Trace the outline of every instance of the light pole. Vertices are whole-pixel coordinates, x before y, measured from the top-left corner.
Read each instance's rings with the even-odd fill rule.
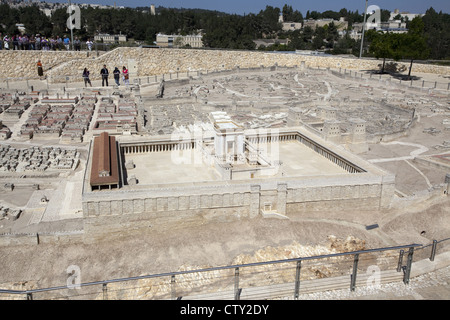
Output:
[[[73,49],[73,21],[71,16],[70,18],[70,22],[71,38],[71,42],[70,46],[73,52],[74,47]],[[71,8],[71,0],[68,0],[69,4],[69,8]]]
[[[363,46],[364,42],[364,38],[366,23],[367,10],[368,4],[368,0],[366,0],[364,15],[364,21],[362,31],[362,36],[361,43],[360,54],[359,58],[363,57],[362,56]]]

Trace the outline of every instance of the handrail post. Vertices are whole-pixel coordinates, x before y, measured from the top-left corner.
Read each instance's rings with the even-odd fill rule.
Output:
[[[33,300],[33,298],[32,293],[27,293],[26,296],[27,300]]]
[[[108,300],[107,285],[107,283],[103,283],[102,287],[103,295],[103,300]]]
[[[236,267],[235,270],[235,289],[234,287],[235,295],[235,300],[240,300],[240,296],[239,281],[239,267]]]
[[[404,278],[403,280],[404,284],[409,284],[411,270],[413,257],[414,250],[414,246],[409,249],[407,260],[407,264],[405,269]]]
[[[437,241],[435,240],[433,240],[433,244],[430,258],[430,261],[434,261],[437,247]]]
[[[356,284],[357,270],[359,258],[359,254],[355,254],[354,259],[353,266],[353,270],[351,278],[351,288],[350,286],[351,291],[355,291]]]
[[[294,299],[297,300],[298,300],[299,296],[300,284],[300,279],[301,265],[301,261],[300,259],[297,263],[296,271],[295,286],[295,290]]]
[[[403,260],[404,250],[400,250],[399,259],[398,261],[397,272],[400,272],[402,269],[402,264]]]
[[[175,286],[176,284],[175,279],[175,275],[172,275],[171,278],[171,296],[172,300],[175,300],[176,298],[176,290]]]

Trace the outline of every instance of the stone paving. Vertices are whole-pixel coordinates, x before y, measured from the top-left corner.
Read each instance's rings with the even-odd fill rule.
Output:
[[[321,292],[317,293],[300,295],[299,300],[446,300],[450,299],[450,266],[448,260],[448,254],[443,253],[438,261],[434,262],[429,261],[428,259],[413,263],[412,272],[421,273],[415,276],[411,276],[409,284],[405,285],[402,281],[383,284],[375,287],[357,287],[352,293],[349,289]],[[442,265],[442,267],[432,271],[422,270],[425,266],[429,268],[438,265]]]

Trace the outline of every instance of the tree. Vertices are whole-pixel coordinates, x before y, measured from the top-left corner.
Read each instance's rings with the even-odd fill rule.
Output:
[[[409,28],[408,33],[401,34],[399,35],[398,50],[398,54],[404,58],[402,59],[407,59],[411,61],[408,74],[408,79],[411,79],[411,72],[414,60],[419,60],[428,59],[430,54],[430,50],[428,46],[425,38],[423,34],[424,27],[424,23],[420,17],[415,17],[411,22]]]
[[[423,31],[430,49],[430,57],[433,59],[450,59],[450,34],[448,30],[450,30],[450,14],[439,12],[438,14],[432,7],[427,10],[425,14],[422,18],[424,25]],[[408,27],[412,22],[412,20],[408,25]]]
[[[350,53],[355,46],[356,42],[356,40],[351,38],[349,31],[347,29],[342,37],[339,38],[336,42],[332,50],[331,51],[332,54],[346,54]]]
[[[387,22],[390,18],[391,13],[390,10],[381,9],[380,16],[382,22]]]
[[[421,36],[421,35],[408,33],[406,34],[401,34],[400,41],[400,50],[399,54],[405,59],[410,60],[410,65],[408,75],[408,79],[412,78],[411,77],[411,73],[414,60],[421,60],[429,58],[429,49],[424,37]]]
[[[52,32],[54,35],[61,36],[61,38],[66,31],[67,33],[67,20],[68,16],[65,8],[59,8],[55,10],[54,10],[52,14],[51,20],[53,25],[53,29]],[[96,30],[90,30],[92,32]]]
[[[321,49],[324,45],[324,41],[326,37],[326,28],[322,27],[316,27],[316,28],[314,32],[314,37],[312,41],[312,48],[313,50],[317,50]]]
[[[333,46],[334,46],[334,42],[338,40],[339,38],[339,33],[337,27],[334,23],[333,21],[327,25],[325,31],[326,29],[326,40]]]
[[[294,11],[292,7],[292,6],[285,4],[282,10],[283,18],[285,22],[303,22],[303,17],[302,13],[296,10]]]
[[[398,59],[397,53],[393,49],[393,40],[395,36],[389,33],[377,32],[373,30],[368,30],[368,38],[370,42],[369,51],[372,54],[378,59],[382,58],[383,62],[381,72],[382,74],[385,73],[385,63],[387,58],[393,58]]]

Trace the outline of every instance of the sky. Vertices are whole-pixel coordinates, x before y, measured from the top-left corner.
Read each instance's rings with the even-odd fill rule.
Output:
[[[286,4],[291,5],[293,9],[302,12],[304,16],[308,10],[322,12],[327,10],[338,11],[343,8],[354,11],[364,12],[365,4],[365,0],[319,0],[311,1],[299,0],[295,1],[289,0],[268,0],[264,1],[248,0],[224,0],[220,1],[204,0],[167,0],[163,1],[155,0],[72,0],[72,3],[87,3],[94,4],[113,5],[131,7],[149,7],[152,3],[157,7],[159,6],[169,8],[196,8],[221,11],[223,12],[239,14],[258,13],[268,5],[275,7],[281,8]],[[422,0],[369,0],[368,5],[376,5],[383,9],[393,11],[398,8],[401,12],[420,13],[425,13],[426,10],[432,7],[438,12],[450,13],[450,0],[430,0],[426,1]],[[49,2],[66,2],[63,0],[46,0]]]

